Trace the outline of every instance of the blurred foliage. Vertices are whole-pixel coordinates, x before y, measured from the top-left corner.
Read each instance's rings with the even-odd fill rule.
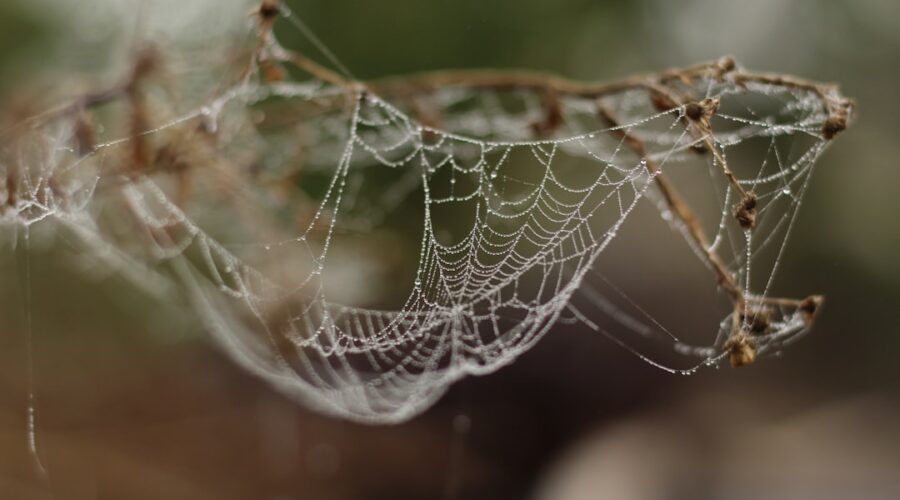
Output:
[[[32,59],[36,54],[41,46],[52,36],[52,27],[35,15],[33,11],[23,9],[18,2],[2,2],[0,6],[0,96],[15,89],[23,80],[27,80],[28,73],[38,67],[39,63]]]

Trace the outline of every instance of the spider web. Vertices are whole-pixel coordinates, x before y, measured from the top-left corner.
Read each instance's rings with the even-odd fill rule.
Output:
[[[558,323],[582,323],[629,347],[599,320],[607,316],[625,330],[662,342],[695,361],[682,370],[667,367],[632,349],[637,355],[666,370],[688,374],[734,355],[734,329],[747,333],[755,356],[776,351],[811,327],[810,311],[799,302],[769,298],[775,274],[817,159],[831,141],[828,124],[843,99],[833,90],[794,84],[789,79],[749,77],[726,60],[675,73],[664,73],[593,90],[532,83],[439,79],[433,86],[391,81],[366,85],[283,72],[297,58],[266,31],[258,48],[251,28],[237,46],[230,68],[209,81],[186,77],[176,49],[161,50],[162,57],[138,55],[135,68],[164,65],[163,77],[121,87],[123,103],[77,103],[7,133],[0,172],[5,226],[52,223],[78,237],[103,266],[160,295],[183,294],[216,339],[237,362],[302,403],[323,412],[365,422],[400,422],[426,409],[456,380],[469,374],[487,374],[515,360]],[[608,265],[601,257],[645,197],[711,271],[721,262],[720,286],[742,306],[731,310],[699,347],[682,342],[624,294],[601,292],[593,269]],[[685,215],[669,180],[699,173],[707,178],[688,198],[706,199],[709,224]],[[294,29],[306,30],[296,17],[283,9]],[[756,205],[734,220],[750,195]],[[385,272],[383,262],[397,261]]]

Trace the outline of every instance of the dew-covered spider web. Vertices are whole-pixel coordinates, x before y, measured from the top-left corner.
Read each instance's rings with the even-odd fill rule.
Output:
[[[808,330],[821,298],[776,299],[773,281],[816,161],[849,118],[849,103],[832,88],[788,77],[747,72],[729,59],[599,86],[527,73],[451,72],[361,83],[338,64],[331,70],[280,44],[270,27],[307,32],[298,15],[265,2],[256,24],[233,27],[215,44],[222,57],[210,57],[210,40],[133,50],[131,70],[106,90],[75,99],[4,132],[0,195],[5,228],[51,224],[97,259],[96,269],[120,273],[153,293],[183,297],[216,340],[238,363],[304,404],[323,412],[365,422],[399,422],[424,410],[463,375],[490,373],[513,361],[559,324],[599,331],[627,347],[631,336],[654,338],[690,360],[678,369],[647,360],[672,372],[687,373],[728,360],[738,366],[793,341]],[[680,340],[636,303],[621,308],[619,292],[601,288],[605,254],[637,207],[650,203],[696,255],[729,304],[697,345]],[[678,177],[703,180],[701,185],[676,186]],[[611,332],[600,318],[611,318],[621,331]]]

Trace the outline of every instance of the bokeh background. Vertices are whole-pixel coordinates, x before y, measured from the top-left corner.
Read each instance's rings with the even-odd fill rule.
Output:
[[[178,305],[147,297],[115,276],[84,276],[69,258],[12,244],[7,230],[0,253],[0,498],[423,499],[878,498],[900,498],[900,257],[900,195],[897,80],[900,76],[900,4],[878,0],[848,2],[704,0],[623,2],[587,0],[332,1],[288,3],[359,79],[448,67],[516,67],[550,71],[577,79],[600,80],[733,55],[745,66],[838,83],[858,103],[857,121],[832,146],[817,169],[776,285],[784,294],[824,293],[829,299],[813,334],[781,356],[741,370],[705,370],[690,378],[670,375],[647,365],[601,336],[561,325],[518,361],[492,375],[461,381],[429,412],[403,425],[372,427],[323,418],[296,405],[235,366],[208,340],[196,319]],[[78,2],[7,0],[0,4],[0,103],[22,95],[73,94],[128,55],[120,36],[136,29],[109,11],[127,11],[124,0]],[[598,264],[625,272],[614,276],[640,304],[665,304],[659,312],[672,332],[693,328],[691,291],[708,288],[708,275],[670,275],[678,263],[643,267],[627,262],[629,248],[625,242]],[[47,473],[40,474],[27,450],[28,310],[32,321],[38,451]],[[664,245],[676,241],[671,234],[636,234],[631,244]],[[75,29],[83,17],[106,19],[108,29],[86,34]],[[309,45],[296,29],[278,33],[287,46]],[[218,6],[185,0],[185,14]]]

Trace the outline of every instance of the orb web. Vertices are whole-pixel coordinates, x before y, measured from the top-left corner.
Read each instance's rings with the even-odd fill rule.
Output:
[[[821,298],[787,299],[772,297],[773,280],[816,161],[846,122],[851,106],[834,88],[788,77],[747,72],[729,59],[595,86],[529,73],[451,72],[362,83],[355,81],[339,63],[334,72],[279,44],[271,29],[274,20],[260,12],[260,25],[234,38],[229,68],[205,79],[177,48],[138,52],[124,82],[7,130],[0,172],[5,226],[56,224],[61,232],[75,235],[106,270],[121,273],[156,294],[182,294],[216,340],[238,363],[304,404],[323,412],[364,422],[400,422],[424,410],[461,376],[489,373],[515,360],[558,324],[581,323],[628,347],[628,339],[610,333],[597,316],[607,317],[627,331],[662,341],[693,361],[678,370],[641,357],[668,371],[685,373],[726,360],[743,365],[794,340],[809,329]],[[607,265],[602,256],[638,205],[651,202],[716,280],[732,306],[703,345],[688,345],[663,327],[636,303],[630,314],[598,289],[594,271]],[[696,188],[681,193],[672,180],[699,172],[707,177],[701,190],[718,215],[706,221],[692,209]],[[296,15],[281,7],[285,28],[308,31]]]

